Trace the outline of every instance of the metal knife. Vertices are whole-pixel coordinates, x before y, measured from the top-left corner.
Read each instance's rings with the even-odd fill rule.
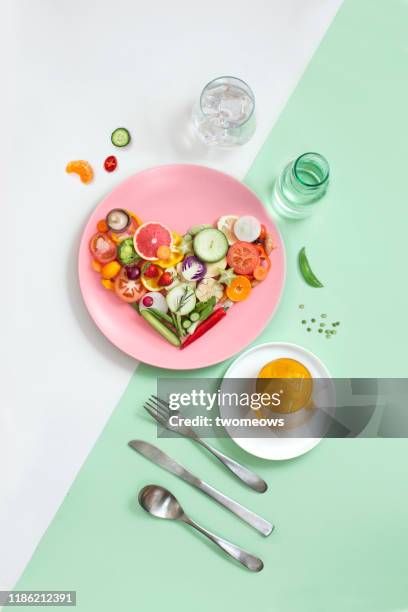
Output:
[[[195,476],[180,464],[158,448],[147,442],[140,440],[133,440],[129,442],[129,446],[146,458],[194,486],[209,496],[243,520],[245,522],[267,537],[272,531],[274,526],[269,522],[225,495],[204,481]]]

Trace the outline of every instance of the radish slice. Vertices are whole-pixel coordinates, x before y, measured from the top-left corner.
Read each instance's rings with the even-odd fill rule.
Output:
[[[257,218],[253,216],[241,216],[234,224],[234,233],[238,240],[248,242],[252,242],[256,240],[259,236],[261,232],[261,225]]]
[[[157,292],[147,292],[142,298],[139,303],[139,309],[140,311],[144,309],[153,308],[160,311],[164,313],[168,313],[168,305],[165,297],[161,293]]]

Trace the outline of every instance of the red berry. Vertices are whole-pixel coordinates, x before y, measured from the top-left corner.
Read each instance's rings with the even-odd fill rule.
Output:
[[[144,276],[147,278],[156,278],[159,274],[159,269],[154,264],[150,264],[145,270],[144,272]]]
[[[111,155],[106,158],[104,162],[104,167],[107,172],[111,172],[115,170],[117,166],[117,160],[115,156]]]
[[[145,296],[142,301],[143,305],[146,307],[151,307],[153,303],[154,300],[153,299],[151,296]]]
[[[173,278],[171,273],[169,272],[164,272],[158,281],[158,285],[161,286],[166,286],[170,285],[173,281]]]

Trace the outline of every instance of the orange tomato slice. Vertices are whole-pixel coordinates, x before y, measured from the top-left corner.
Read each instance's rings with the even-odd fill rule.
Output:
[[[249,295],[251,291],[251,283],[247,277],[243,276],[237,276],[232,280],[230,284],[226,289],[226,294],[230,300],[236,302],[245,300]]]

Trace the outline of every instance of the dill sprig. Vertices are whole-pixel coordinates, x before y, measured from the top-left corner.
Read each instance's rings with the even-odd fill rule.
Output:
[[[176,312],[178,313],[183,307],[190,298],[193,291],[193,290],[187,285],[184,290],[183,294],[178,301],[177,306]]]

